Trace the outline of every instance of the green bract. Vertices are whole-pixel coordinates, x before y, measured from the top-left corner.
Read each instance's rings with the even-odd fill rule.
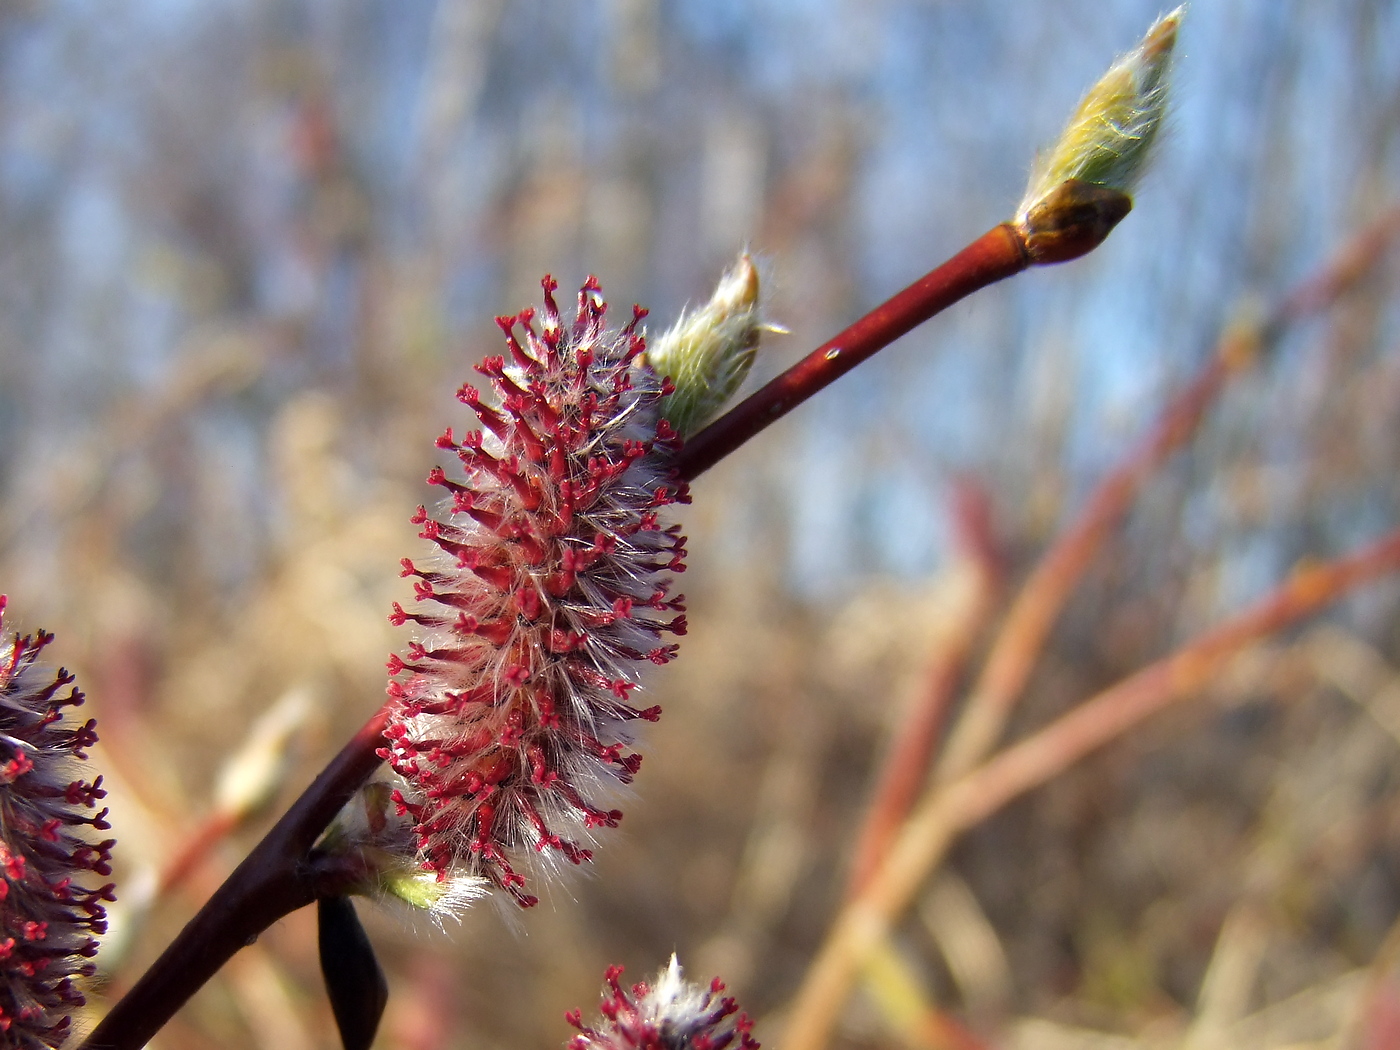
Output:
[[[673,327],[650,342],[647,361],[658,374],[668,377],[676,388],[665,403],[663,414],[684,439],[707,424],[744,381],[756,355],[764,327],[759,308],[759,272],[746,252],[722,279],[710,301],[696,312],[684,314]]]

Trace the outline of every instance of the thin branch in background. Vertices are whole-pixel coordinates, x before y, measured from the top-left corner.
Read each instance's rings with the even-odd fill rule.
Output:
[[[161,869],[154,893],[156,899],[163,897],[182,884],[208,859],[218,844],[226,840],[243,822],[237,814],[216,812],[208,815],[175,855]]]
[[[886,860],[867,888],[840,911],[787,1013],[784,1050],[820,1050],[828,1044],[867,953],[884,938],[956,838],[1026,792],[1049,781],[1076,762],[1177,701],[1194,695],[1227,661],[1247,646],[1315,613],[1353,591],[1400,569],[1400,532],[1394,532],[1352,556],[1303,568],[1252,608],[1084,702],[1022,742],[1012,745],[955,781],[936,787],[914,812]]]
[[[874,949],[867,963],[868,987],[885,1016],[893,1025],[910,1050],[988,1050],[988,1046],[956,1018],[929,1005],[917,978],[893,948],[886,943]]]
[[[1340,248],[1322,269],[1296,286],[1280,301],[1266,325],[1266,338],[1270,346],[1278,335],[1270,329],[1297,321],[1327,308],[1372,271],[1400,232],[1400,204],[1393,204],[1359,231]]]
[[[888,850],[927,780],[929,765],[974,646],[998,605],[1005,570],[990,528],[988,499],[970,480],[959,484],[953,501],[956,542],[965,571],[971,576],[961,602],[947,612],[953,622],[951,629],[939,635],[928,658],[918,699],[896,730],[854,845],[848,894],[859,894]]]
[[[1291,325],[1325,309],[1373,268],[1400,231],[1400,207],[1393,207],[1352,237],[1315,273],[1283,297],[1258,326],[1238,326],[1224,335],[1197,376],[1170,402],[1149,432],[1097,486],[1078,516],[1043,555],[1018,592],[939,761],[937,775],[946,783],[969,771],[996,744],[1048,640],[1054,622],[1111,530],[1121,521],[1144,484],[1191,436],[1228,381],[1275,345]]]
[[[1227,381],[1280,339],[1290,324],[1326,308],[1374,267],[1400,228],[1400,208],[1392,208],[1355,235],[1317,272],[1283,297],[1262,324],[1227,332],[1198,376],[1170,402],[1153,428],[1091,495],[1082,514],[1041,560],[1024,585],[995,640],[979,678],[936,771],[940,783],[950,783],[972,771],[995,744],[1048,639],[1051,626],[1109,532],[1124,515],[1140,489],[1173,452],[1187,442]],[[799,1007],[794,1024],[803,1024]],[[809,976],[816,973],[820,963],[814,963]]]

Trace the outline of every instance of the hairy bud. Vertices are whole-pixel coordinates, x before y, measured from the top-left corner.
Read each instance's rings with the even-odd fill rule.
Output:
[[[1033,263],[1060,262],[1080,256],[1098,245],[1131,207],[1130,192],[1142,173],[1166,114],[1171,60],[1184,7],[1178,8],[1155,23],[1137,47],[1116,61],[1083,98],[1053,148],[1038,157],[1025,195],[1017,211],[1017,224],[1026,239]]]
[[[763,322],[760,311],[760,283],[758,270],[747,253],[742,253],[733,268],[724,275],[709,302],[696,311],[684,314],[667,332],[653,339],[646,360],[658,374],[668,377],[676,388],[665,403],[664,415],[683,438],[691,436],[712,419],[744,381],[757,354],[762,331],[783,331]]]

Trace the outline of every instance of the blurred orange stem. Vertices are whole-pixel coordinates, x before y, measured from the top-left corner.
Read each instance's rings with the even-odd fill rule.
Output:
[[[995,640],[939,763],[938,776],[946,783],[971,769],[995,744],[1042,651],[1056,618],[1106,537],[1126,513],[1142,485],[1191,435],[1242,357],[1218,353],[1186,389],[1172,401],[1148,436],[1102,481],[1079,516],[1042,557],[1018,593]]]
[[[1400,570],[1400,534],[1399,530],[1351,557],[1304,568],[1248,611],[1091,698],[1020,743],[1010,746],[977,768],[933,790],[912,815],[884,863],[862,893],[841,910],[790,1008],[784,1050],[822,1050],[828,1043],[868,950],[886,936],[959,833],[971,828],[1025,792],[1048,781],[1074,763],[1177,700],[1192,695],[1232,656],[1246,646],[1306,617],[1386,573]]]
[[[910,714],[897,728],[854,849],[848,893],[858,895],[884,857],[927,779],[929,765],[972,648],[999,603],[1003,569],[987,519],[986,496],[966,483],[959,493],[956,514],[960,543],[973,578],[968,591],[948,614],[954,620],[951,630],[937,638],[925,672],[922,691]]]
[[[207,858],[216,845],[227,837],[240,823],[239,818],[233,814],[216,812],[206,818],[203,825],[186,843],[176,856],[169,862],[161,873],[156,892],[157,897],[162,896],[186,880]]]

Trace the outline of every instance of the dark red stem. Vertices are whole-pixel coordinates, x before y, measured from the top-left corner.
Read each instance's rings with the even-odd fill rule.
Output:
[[[851,325],[690,439],[679,454],[678,467],[682,479],[694,479],[785,414],[907,332],[977,290],[1024,270],[1030,263],[1023,237],[1011,224],[1002,224],[988,231],[956,255]]]
[[[310,850],[329,822],[382,761],[377,756],[388,714],[387,705],[368,721],[326,767],[125,996],[112,1009],[83,1044],[84,1050],[138,1050],[241,948],[254,942],[260,933],[282,917],[316,900],[322,875],[309,861]]]

